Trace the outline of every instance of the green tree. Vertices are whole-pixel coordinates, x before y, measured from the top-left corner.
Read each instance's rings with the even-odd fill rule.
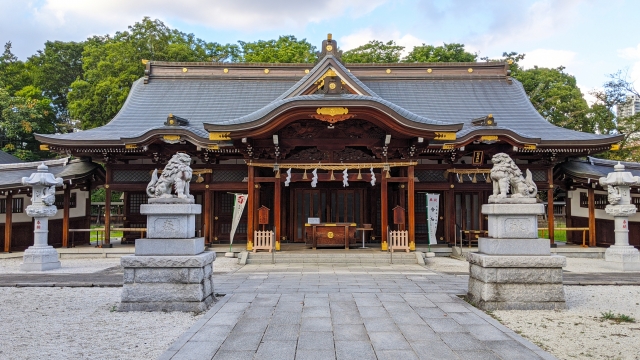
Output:
[[[401,61],[406,62],[414,63],[437,62],[475,62],[477,58],[477,54],[470,53],[465,50],[465,45],[456,43],[447,44],[445,43],[441,46],[426,45],[424,43],[420,46],[415,46],[411,52]]]
[[[24,62],[19,60],[11,51],[12,46],[12,42],[7,42],[4,46],[4,51],[0,58],[0,82],[2,82],[4,88],[8,91],[9,95],[14,95],[16,91],[18,91],[24,87],[33,84],[33,66]]]
[[[345,63],[395,63],[399,62],[401,58],[401,54],[405,47],[396,44],[393,40],[391,40],[385,43],[377,40],[373,40],[366,44],[345,52],[342,57],[342,61]]]
[[[143,76],[145,66],[141,60],[170,61],[219,61],[236,59],[239,52],[237,45],[222,45],[215,43],[209,43],[197,38],[192,34],[187,34],[168,27],[163,22],[145,17],[142,21],[130,26],[127,31],[117,33],[113,36],[99,36],[87,39],[82,56],[83,64],[83,77],[71,83],[71,90],[68,94],[68,103],[69,113],[72,118],[80,120],[83,129],[104,125],[115,116],[126,99],[134,81]]]
[[[61,132],[67,132],[72,130],[69,117],[67,95],[70,89],[71,84],[82,76],[82,54],[84,47],[84,42],[73,42],[47,41],[43,50],[39,50],[36,54],[29,58],[27,62],[35,67],[33,85],[42,90],[44,96],[50,99],[54,111],[56,116],[56,131]]]
[[[298,40],[295,36],[289,35],[287,36],[281,36],[276,40],[261,40],[254,42],[250,42],[238,41],[241,47],[242,61],[250,63],[262,62],[265,63],[312,63],[317,60],[316,47],[307,42],[306,39]]]

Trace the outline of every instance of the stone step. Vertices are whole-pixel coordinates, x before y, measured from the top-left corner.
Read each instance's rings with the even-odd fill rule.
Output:
[[[350,264],[361,265],[371,265],[373,266],[381,264],[388,264],[390,263],[389,259],[377,261],[368,260],[366,261],[326,261],[322,260],[318,261],[306,261],[302,259],[284,259],[276,258],[275,262],[280,264],[284,263],[297,264],[301,263],[308,264],[342,264],[346,265]],[[247,264],[271,264],[273,260],[269,259],[247,259]],[[418,260],[400,259],[394,259],[393,262],[395,264],[416,264]]]
[[[326,253],[316,253],[312,252],[306,253],[294,253],[280,252],[275,254],[275,261],[278,263],[294,263],[317,264],[390,264],[390,253],[336,253],[332,254]],[[260,252],[258,253],[248,252],[246,264],[268,264],[272,263],[273,254],[266,252]],[[397,252],[393,254],[393,264],[419,264],[416,253]]]

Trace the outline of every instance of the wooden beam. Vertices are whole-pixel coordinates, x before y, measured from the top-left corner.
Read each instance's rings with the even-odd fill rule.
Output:
[[[388,224],[388,190],[387,179],[383,171],[381,174],[381,201],[380,205],[381,223],[381,250],[386,251],[388,248],[387,230]]]
[[[408,166],[408,179],[409,179],[407,188],[408,194],[408,215],[409,219],[408,222],[409,230],[408,228],[409,234],[410,250],[415,250],[415,197],[414,174],[414,166]]]
[[[550,242],[552,246],[555,244],[554,237],[554,212],[553,205],[554,207],[553,195],[554,191],[553,174],[553,167],[550,167],[547,172],[547,176],[549,184],[547,192],[548,201],[547,208],[547,216],[549,232]]]
[[[203,234],[205,243],[207,244],[211,243],[210,231],[211,209],[211,191],[205,190],[203,194],[203,202],[204,202],[203,206],[204,210],[203,219]]]
[[[70,247],[69,244],[69,232],[70,210],[70,203],[71,185],[67,183],[64,187],[63,215],[62,232],[62,247],[66,248]]]
[[[282,232],[281,225],[281,179],[279,176],[274,183],[274,206],[273,204],[274,210],[273,215],[275,230],[276,250],[280,250],[280,237]]]
[[[596,236],[595,232],[596,230],[595,207],[595,194],[594,189],[590,187],[588,190],[588,203],[589,221],[588,226],[589,224],[589,247],[596,246]]]
[[[111,223],[110,225],[111,205],[111,190],[108,185],[105,185],[105,217],[104,226],[105,228],[103,245],[110,247],[110,229]]]
[[[5,231],[4,252],[11,252],[12,223],[12,213],[13,197],[11,192],[7,192],[6,198],[5,215]]]
[[[247,192],[248,196],[247,205],[247,251],[253,250],[253,244],[254,222],[254,218],[255,210],[254,212],[255,202],[254,166],[248,166],[248,177]]]

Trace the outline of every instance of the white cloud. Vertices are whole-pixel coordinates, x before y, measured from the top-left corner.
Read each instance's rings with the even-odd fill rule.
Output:
[[[182,0],[178,2],[174,0],[94,0],[90,1],[64,0],[46,0],[45,5],[34,9],[37,18],[53,26],[65,26],[77,21],[92,23],[121,23],[130,24],[132,19],[139,19],[144,15],[177,18],[189,23],[198,24],[212,28],[252,31],[288,27],[301,28],[310,22],[315,23],[347,14],[353,17],[357,17],[367,14],[383,3],[385,0],[352,0],[348,1],[334,0],[315,1],[307,0],[292,1],[288,0],[271,1],[257,0],[214,1],[200,0]]]
[[[635,61],[630,67],[628,73],[631,82],[633,82],[636,88],[636,89],[640,89],[640,43],[635,48],[631,47],[618,50],[618,54],[621,58],[629,60]]]
[[[531,68],[535,66],[550,68],[556,68],[560,66],[569,67],[575,63],[576,52],[564,50],[544,49],[536,49],[531,51],[525,51],[525,58],[519,63],[526,68]]]
[[[404,56],[413,49],[413,47],[421,45],[427,42],[411,34],[403,34],[396,30],[390,30],[367,28],[363,28],[353,33],[339,38],[339,45],[342,50],[347,51],[367,43],[372,40],[378,40],[386,42],[393,39],[397,45],[400,45],[405,47],[402,54]]]

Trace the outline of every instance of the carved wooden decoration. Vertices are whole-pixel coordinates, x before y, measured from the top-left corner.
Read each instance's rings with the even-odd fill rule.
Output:
[[[296,153],[290,155],[287,160],[303,160],[307,161],[311,160],[315,161],[324,160],[329,160],[330,158],[329,153],[324,151],[319,150],[316,146],[311,148],[301,150]]]
[[[343,150],[339,151],[333,151],[333,161],[370,161],[376,158],[373,154],[370,154],[362,150],[348,147]]]
[[[330,124],[334,124],[338,122],[353,118],[355,117],[355,114],[351,114],[337,115],[334,116],[330,115],[315,114],[311,114],[310,117],[319,120],[330,123]]]

